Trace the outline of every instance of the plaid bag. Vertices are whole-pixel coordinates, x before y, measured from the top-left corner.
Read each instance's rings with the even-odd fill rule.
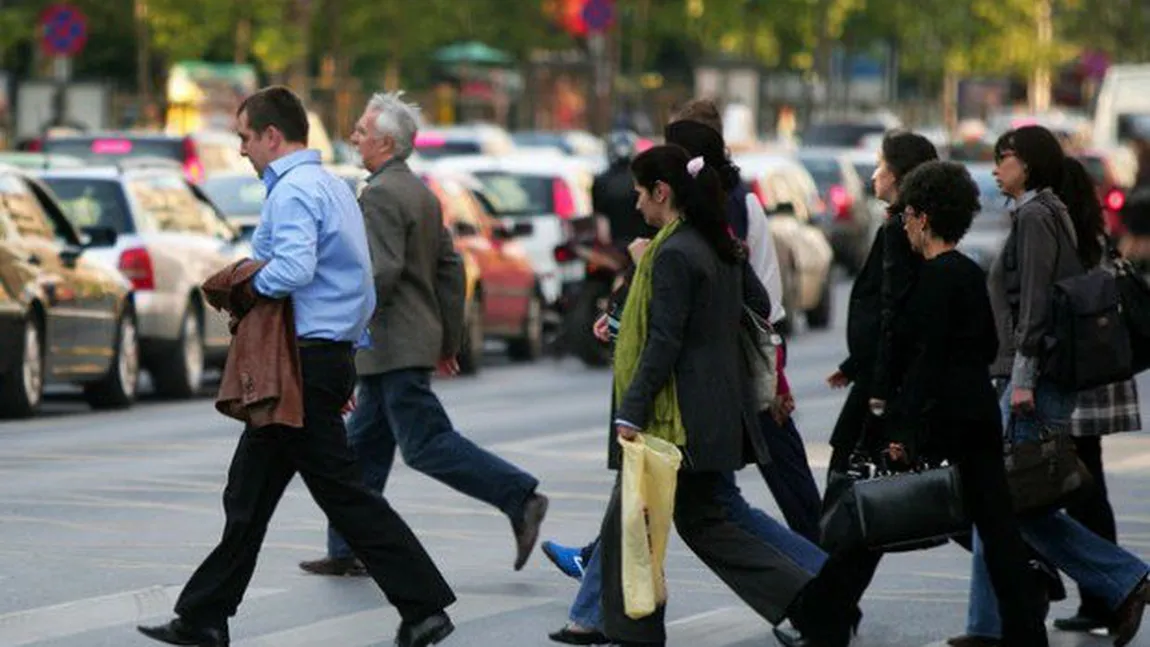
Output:
[[[1077,406],[1071,418],[1071,435],[1079,437],[1098,436],[1121,432],[1138,431],[1142,428],[1137,387],[1134,380],[1128,380],[1077,393]]]

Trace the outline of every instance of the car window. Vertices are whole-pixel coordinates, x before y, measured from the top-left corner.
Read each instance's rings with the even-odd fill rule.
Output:
[[[153,175],[132,179],[127,182],[128,191],[145,216],[154,223],[157,229],[164,232],[196,233],[210,235],[214,234],[205,216],[202,203],[198,200],[185,183],[181,175]]]
[[[260,214],[266,195],[266,187],[258,177],[252,176],[235,176],[227,177],[209,178],[202,183],[201,187],[214,203],[228,216],[254,216]]]
[[[43,144],[44,152],[74,156],[87,161],[99,160],[112,162],[124,159],[143,157],[156,157],[179,161],[183,161],[184,149],[181,139],[152,139],[110,136],[112,137],[73,138],[59,139],[47,138]]]
[[[450,213],[450,219],[457,228],[465,227],[477,233],[482,230],[478,212],[480,208],[465,187],[453,182],[444,182],[443,186],[444,206]]]
[[[66,216],[75,228],[100,227],[113,229],[118,233],[133,233],[135,229],[120,185],[117,181],[81,178],[46,178],[44,181],[55,195]]]
[[[547,215],[554,213],[553,177],[520,175],[498,172],[474,173],[484,186],[486,194],[499,214]]]
[[[221,142],[206,142],[202,140],[196,143],[197,152],[206,173],[233,171],[244,167],[245,161],[237,149],[238,141],[235,146]]]
[[[823,157],[805,156],[800,158],[801,163],[811,175],[817,186],[820,194],[826,194],[832,186],[845,184],[838,160],[832,157]]]
[[[852,123],[827,123],[810,125],[802,134],[801,140],[804,146],[821,146],[841,148],[851,148],[859,146],[868,135],[883,134],[886,129],[882,124]]]
[[[45,212],[35,194],[21,178],[11,175],[0,175],[0,204],[8,214],[19,236],[25,238],[53,241],[63,245],[68,243],[67,237],[56,229],[55,225]]]

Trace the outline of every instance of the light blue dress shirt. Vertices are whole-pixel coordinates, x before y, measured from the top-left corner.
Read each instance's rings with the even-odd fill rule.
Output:
[[[362,214],[355,197],[346,183],[323,169],[319,152],[308,149],[289,154],[271,163],[261,175],[268,193],[252,241],[254,258],[268,262],[256,275],[253,285],[258,294],[273,298],[292,297],[297,337],[353,342],[360,346],[369,345],[367,326],[376,304],[370,256]]]

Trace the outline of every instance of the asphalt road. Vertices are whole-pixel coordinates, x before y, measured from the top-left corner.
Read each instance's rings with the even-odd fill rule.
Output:
[[[45,414],[34,420],[0,423],[0,647],[121,647],[152,644],[134,633],[134,624],[168,617],[179,588],[218,538],[223,523],[220,496],[238,426],[215,413],[208,398],[178,404],[147,400],[127,412],[91,413],[73,396],[52,397]],[[543,536],[575,544],[595,535],[612,478],[604,468],[607,372],[584,369],[578,362],[546,360],[530,366],[499,363],[476,378],[441,381],[436,387],[458,427],[471,438],[537,475],[552,503]],[[418,532],[461,598],[451,611],[459,630],[445,645],[477,647],[548,645],[546,633],[562,625],[576,584],[557,573],[538,551],[522,573],[511,570],[514,553],[510,523],[498,513],[400,465],[389,487],[388,498]],[[275,516],[248,597],[232,624],[233,643],[241,647],[363,647],[389,645],[399,620],[368,579],[306,577],[296,563],[322,554],[325,522],[299,481],[293,483]],[[963,631],[970,557],[960,549],[950,546],[886,558],[864,602],[865,619],[857,647],[922,647]],[[746,647],[775,644],[767,625],[741,603],[675,538],[668,563],[670,646]],[[842,357],[845,285],[836,291],[839,322],[833,331],[801,334],[793,341],[790,377],[799,400],[798,421],[821,484],[829,451],[825,444],[843,396],[824,387],[823,380]],[[1150,438],[1130,435],[1107,440],[1107,457],[1122,541],[1128,548],[1150,558]],[[755,470],[746,470],[740,480],[749,499],[774,514],[778,511]],[[1078,639],[1052,632],[1054,646],[1109,645],[1103,638]],[[1150,646],[1150,628],[1133,644]],[[1074,609],[1070,601],[1055,608],[1056,615]]]

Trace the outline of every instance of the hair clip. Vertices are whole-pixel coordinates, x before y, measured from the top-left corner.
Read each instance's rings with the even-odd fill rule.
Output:
[[[691,177],[693,178],[697,177],[700,171],[704,168],[705,164],[704,157],[698,156],[689,160],[687,164],[687,170]]]

